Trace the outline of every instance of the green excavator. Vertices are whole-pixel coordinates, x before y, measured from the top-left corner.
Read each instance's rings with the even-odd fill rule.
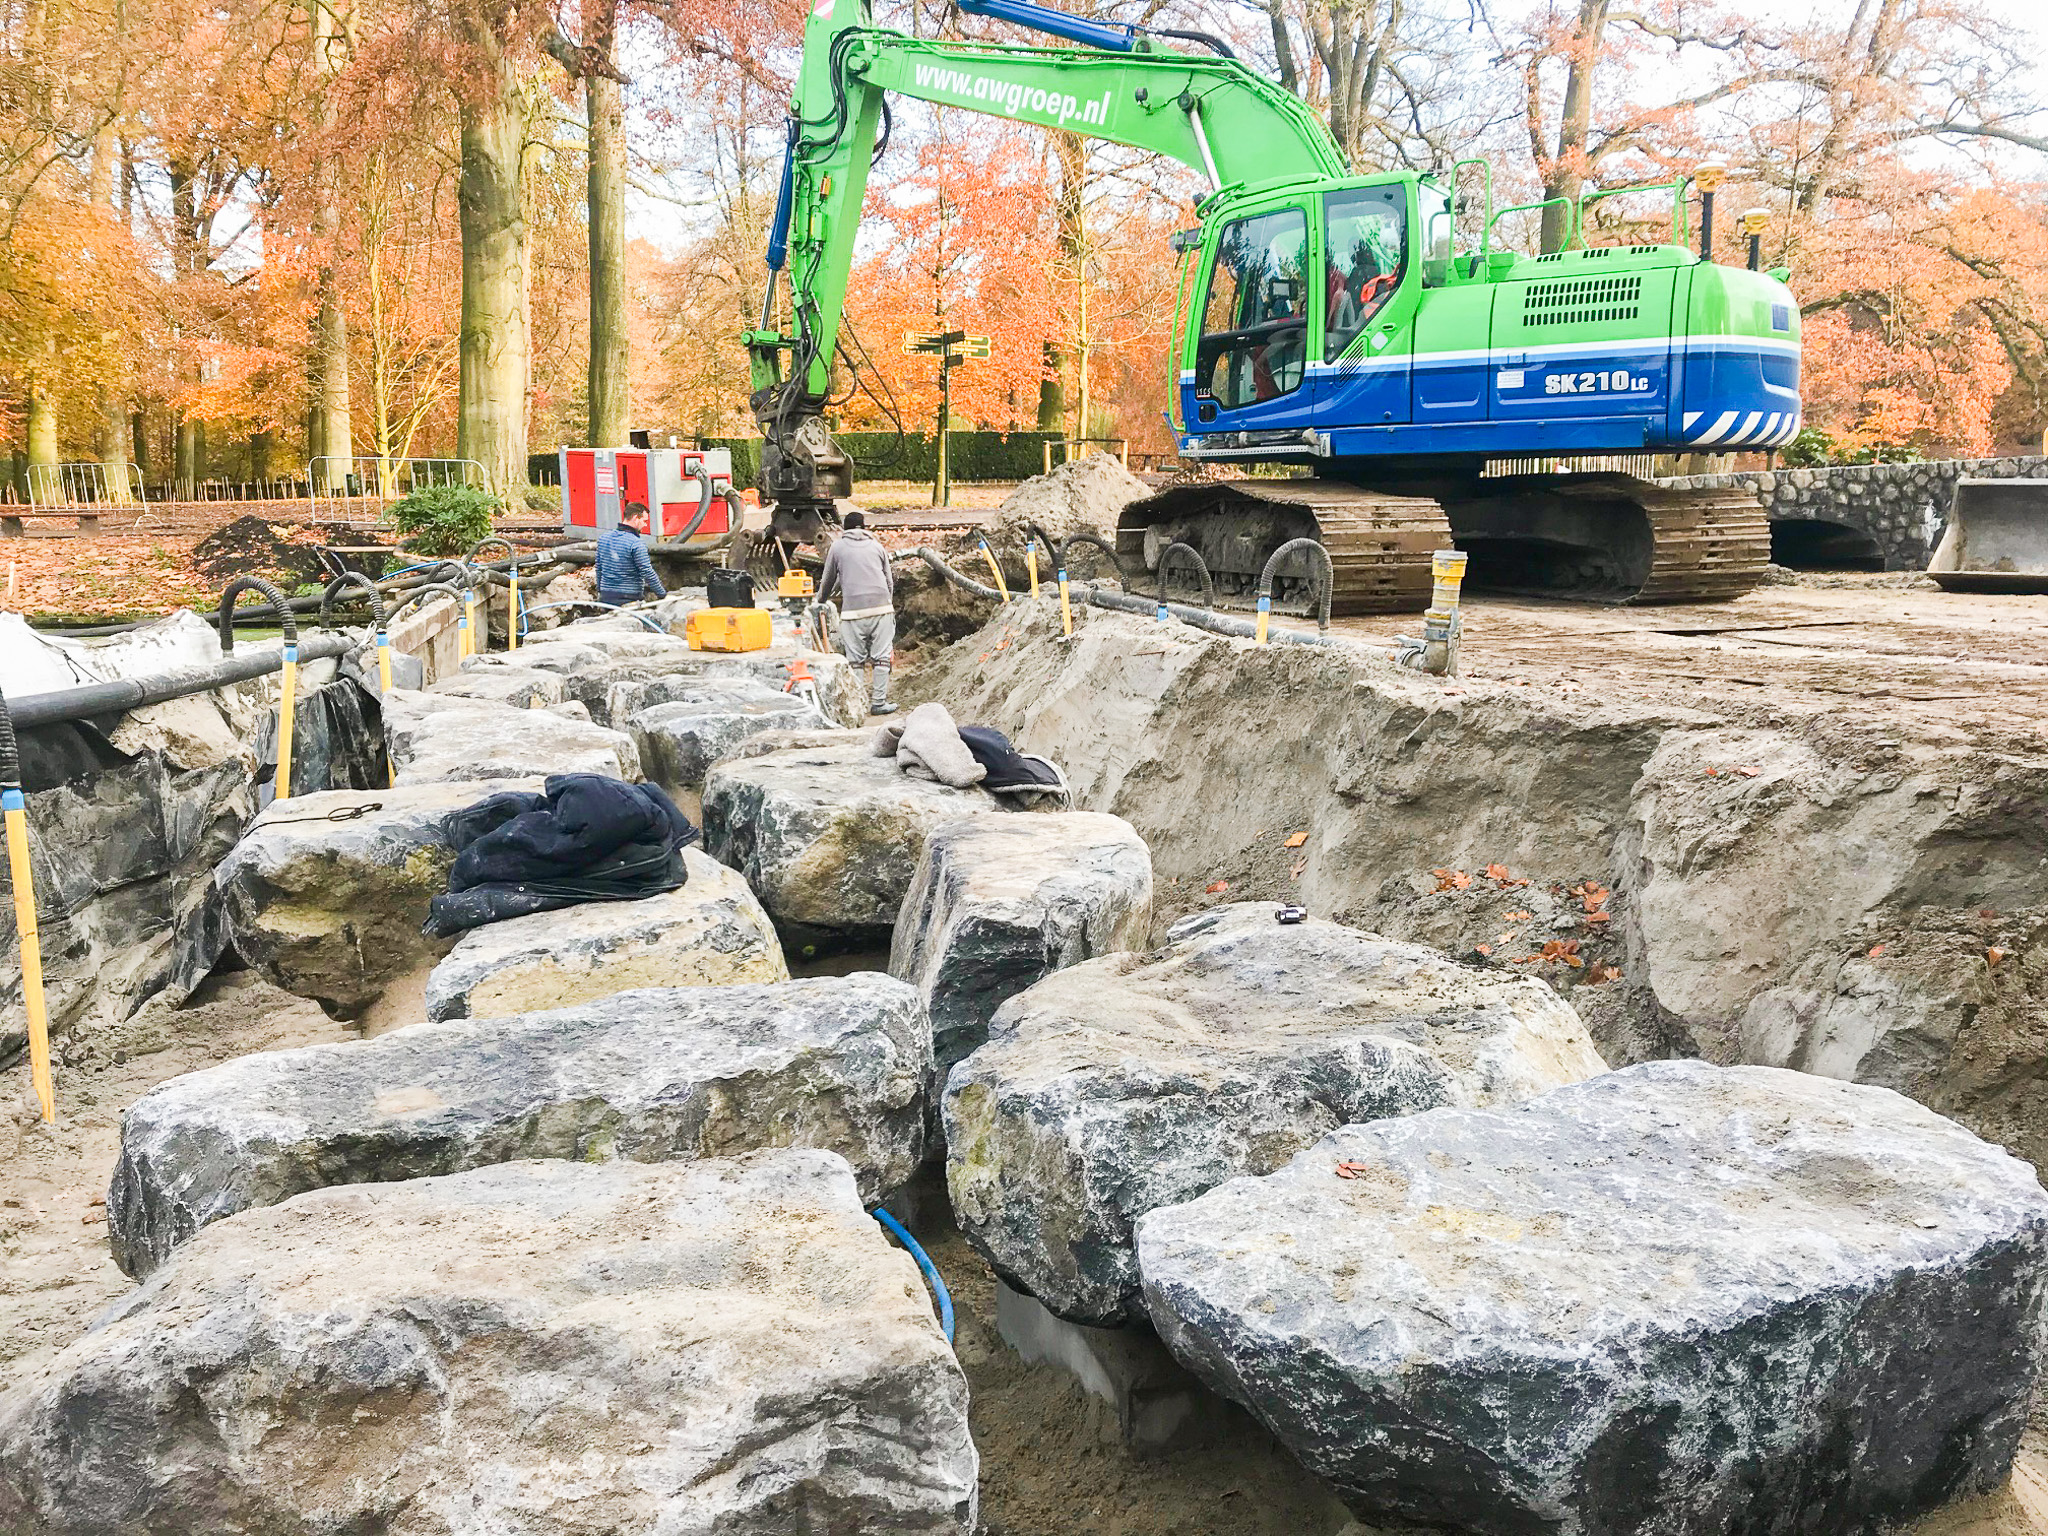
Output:
[[[1671,181],[1671,239],[1593,248],[1582,239],[1587,205],[1632,187],[1561,200],[1568,248],[1533,258],[1494,248],[1501,219],[1548,205],[1494,209],[1490,165],[1466,159],[1440,173],[1349,174],[1329,133],[1308,107],[1203,34],[1093,21],[1022,0],[960,0],[960,8],[1061,38],[1058,48],[924,39],[872,25],[869,0],[815,0],[788,119],[785,160],[767,252],[770,277],[759,328],[748,332],[753,410],[762,434],[760,485],[778,539],[814,543],[832,526],[834,499],[853,495],[855,466],[827,429],[834,360],[845,357],[843,310],[863,198],[892,93],[1154,151],[1199,171],[1211,186],[1175,244],[1181,262],[1169,423],[1185,463],[1292,467],[1307,474],[1197,477],[1130,504],[1117,533],[1125,570],[1155,570],[1166,546],[1185,542],[1202,556],[1220,597],[1251,598],[1269,555],[1297,537],[1318,540],[1331,556],[1333,613],[1419,610],[1428,602],[1430,552],[1454,542],[1470,556],[1470,586],[1645,603],[1729,599],[1753,587],[1770,557],[1764,509],[1746,491],[1680,491],[1645,477],[1652,454],[1768,449],[1799,431],[1799,313],[1782,273],[1718,265],[1688,249],[1689,177]],[[1315,575],[1306,553],[1279,566],[1276,599],[1306,601]],[[1702,252],[1711,252],[1711,197],[1702,197]]]

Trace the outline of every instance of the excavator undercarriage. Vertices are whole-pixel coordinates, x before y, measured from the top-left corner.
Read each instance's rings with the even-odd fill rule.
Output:
[[[1236,479],[1183,483],[1130,503],[1119,518],[1118,556],[1128,571],[1154,572],[1168,543],[1187,543],[1203,558],[1219,598],[1252,604],[1267,556],[1291,538],[1312,537],[1328,549],[1334,573],[1333,616],[1420,611],[1428,604],[1431,552],[1454,545],[1469,554],[1468,589],[1615,603],[1672,603],[1728,600],[1755,587],[1769,560],[1769,524],[1760,501],[1742,490],[1681,491],[1623,474],[1594,472],[1481,479],[1430,487],[1431,495],[1394,494],[1336,479]],[[1279,607],[1302,607],[1313,594],[1306,557],[1284,561],[1275,573],[1273,598]]]

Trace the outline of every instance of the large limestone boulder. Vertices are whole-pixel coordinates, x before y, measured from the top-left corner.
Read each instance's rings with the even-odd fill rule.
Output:
[[[1880,1530],[2004,1479],[2027,1416],[2048,1266],[2048,1199],[2028,1166],[1899,1095],[1788,1072],[1677,1061],[1641,1065],[1550,1093],[1517,1111],[1452,1109],[1340,1129],[1268,1177],[1239,1179],[1139,1221],[1139,1253],[1149,1314],[1174,1353],[1218,1389],[1242,1402],[1361,1512],[1494,1534]]]
[[[427,1016],[433,1020],[500,1017],[535,1009],[566,1007],[634,989],[767,983],[788,980],[788,970],[771,922],[743,878],[694,847],[683,850],[688,882],[678,890],[633,901],[595,902],[505,920],[467,931],[432,972],[426,987]]]
[[[702,796],[705,850],[745,875],[789,944],[795,947],[886,947],[931,830],[948,820],[1003,810],[994,796],[979,788],[957,789],[906,775],[894,758],[874,757],[869,733],[850,731],[839,736],[733,758],[712,767]]]
[[[298,797],[265,810],[213,870],[232,943],[242,958],[269,982],[348,1017],[366,1007],[394,980],[438,959],[450,945],[420,932],[433,896],[444,892],[455,854],[445,828],[451,815],[502,789],[540,790],[542,780],[423,784],[378,791],[329,791]]]
[[[461,670],[434,683],[426,691],[432,694],[496,703],[517,708],[543,708],[560,703],[565,695],[560,677],[550,672],[513,665],[479,666],[477,657],[463,662]]]
[[[109,1244],[129,1273],[143,1274],[212,1221],[325,1185],[405,1180],[527,1157],[650,1162],[687,1160],[779,1146],[823,1147],[847,1158],[871,1199],[907,1181],[921,1160],[930,1055],[928,1027],[914,989],[873,972],[768,985],[643,989],[572,1007],[494,1019],[419,1024],[364,1041],[247,1056],[161,1084],[128,1109],[108,1201]]]
[[[932,1022],[940,1074],[987,1040],[989,1019],[1000,1005],[1053,971],[1108,953],[1138,949],[1149,935],[1153,871],[1146,845],[1123,818],[1088,811],[995,817],[979,816],[940,826],[929,835],[894,931],[890,971],[919,987]]]
[[[627,725],[638,747],[645,775],[674,795],[700,793],[710,766],[756,735],[773,730],[825,730],[832,723],[807,700],[756,681],[708,679],[667,702],[646,707],[630,715]]]
[[[849,665],[841,655],[800,648],[792,639],[780,638],[762,651],[744,653],[688,652],[688,659],[667,664],[659,675],[622,676],[609,688],[604,705],[613,721],[624,721],[652,705],[687,697],[692,687],[708,682],[751,682],[782,693],[799,656],[812,679],[818,708],[836,727],[853,728],[867,721],[870,695],[864,672]]]
[[[512,665],[548,672],[561,679],[566,696],[586,704],[597,723],[619,728],[642,708],[673,699],[696,684],[715,679],[748,680],[781,690],[799,659],[815,679],[820,708],[838,725],[851,728],[866,720],[868,696],[864,678],[839,655],[800,647],[779,618],[775,643],[760,651],[733,654],[692,650],[684,638],[637,628],[599,629],[578,623],[536,638],[535,642],[508,656],[477,658],[476,666]]]
[[[783,1151],[691,1164],[525,1162],[406,1183],[321,1190],[213,1227],[0,1403],[0,1528],[68,1536],[150,1532],[377,1532],[381,1534],[659,1532],[683,1536],[768,1536],[789,1531],[972,1533],[977,1464],[967,1425],[967,1386],[914,1266],[865,1212],[847,1164],[825,1151]]]
[[[641,776],[639,755],[631,737],[550,708],[511,709],[496,701],[451,695],[394,690],[383,699],[383,722],[396,785],[592,772],[637,781]]]
[[[1462,968],[1436,951],[1318,920],[1282,926],[1270,904],[1225,905],[1176,926],[1160,951],[1112,955],[1053,973],[995,1011],[987,1043],[952,1070],[942,1099],[949,1190],[961,1228],[1003,1278],[1073,1323],[1121,1325],[1144,1317],[1132,1225],[1148,1210],[1185,1201],[1237,1175],[1267,1173],[1339,1126],[1441,1107],[1511,1105],[1605,1070],[1576,1014],[1542,981]]]

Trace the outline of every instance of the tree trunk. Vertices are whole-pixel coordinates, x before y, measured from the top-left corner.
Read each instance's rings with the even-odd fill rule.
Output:
[[[197,421],[180,414],[174,418],[173,439],[173,498],[180,500],[194,500],[198,475],[197,465],[198,453]]]
[[[1567,79],[1561,108],[1558,143],[1543,184],[1544,198],[1563,197],[1576,200],[1584,188],[1594,77],[1610,0],[1581,0],[1579,20],[1568,62]],[[1546,254],[1561,250],[1571,233],[1571,209],[1553,206],[1542,210],[1541,251]]]
[[[57,411],[44,379],[31,374],[27,387],[25,405],[25,440],[32,487],[45,497],[62,497],[54,470],[60,461]]]
[[[253,481],[262,482],[270,480],[274,473],[276,435],[273,430],[265,429],[251,433],[249,441],[250,476]]]
[[[134,461],[146,482],[151,469],[152,461],[148,437],[146,411],[137,408],[130,415],[130,433]]]
[[[1043,343],[1044,372],[1039,387],[1036,421],[1037,429],[1042,432],[1055,432],[1060,431],[1065,410],[1064,391],[1062,373],[1063,361],[1060,350],[1053,342],[1047,341]]]
[[[319,197],[314,229],[323,255],[317,278],[319,298],[309,362],[309,390],[312,418],[309,434],[309,460],[316,493],[340,493],[353,466],[347,319],[339,298],[339,279],[333,261],[341,223],[337,168],[330,159],[316,168]],[[321,129],[332,130],[336,113],[327,82],[339,67],[346,46],[327,0],[313,0],[311,7],[313,61],[320,78],[318,116]]]
[[[1067,393],[1062,384],[1066,365],[1072,364],[1077,368],[1075,393],[1086,407],[1086,329],[1087,241],[1085,221],[1086,146],[1078,134],[1062,133],[1054,141],[1061,174],[1060,193],[1056,206],[1057,240],[1062,259],[1072,268],[1076,301],[1076,334],[1064,337],[1057,351],[1047,344],[1054,373],[1052,400],[1054,415],[1046,430],[1064,430]],[[1048,401],[1042,387],[1040,404],[1042,424]],[[1083,422],[1073,436],[1086,436]]]
[[[521,164],[526,131],[524,106],[514,68],[488,27],[477,27],[478,41],[491,58],[494,77],[490,94],[466,103],[461,111],[459,200],[462,276],[458,401],[458,454],[481,465],[488,486],[513,498],[526,484],[527,407],[530,361],[528,228],[524,209]]]
[[[626,303],[624,204],[627,167],[621,82],[594,71],[585,75],[588,138],[589,312],[588,441],[595,446],[624,446],[629,426],[629,342]],[[586,6],[585,46],[602,49],[602,63],[612,63],[612,6],[608,3]]]
[[[132,500],[127,445],[129,415],[124,397],[103,384],[97,390],[99,425],[96,433],[97,449],[109,502],[123,506]]]

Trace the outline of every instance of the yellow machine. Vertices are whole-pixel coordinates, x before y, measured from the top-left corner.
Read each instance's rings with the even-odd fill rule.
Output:
[[[711,608],[690,613],[686,620],[686,638],[691,649],[724,652],[749,652],[768,648],[773,642],[771,613],[766,610],[750,608]]]

